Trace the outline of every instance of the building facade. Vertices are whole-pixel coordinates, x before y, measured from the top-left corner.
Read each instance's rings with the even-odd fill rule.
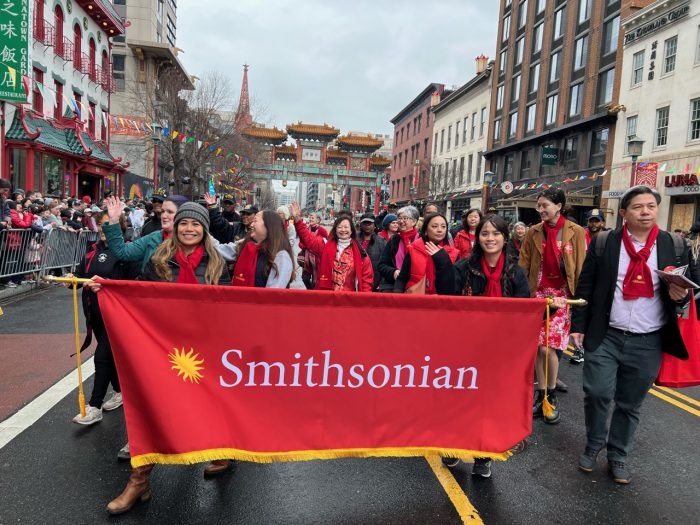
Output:
[[[429,195],[429,179],[432,155],[433,142],[433,129],[434,119],[430,111],[431,106],[439,104],[441,97],[449,94],[445,89],[443,84],[431,83],[412,101],[399,112],[391,121],[394,126],[394,139],[389,187],[390,201],[400,204],[414,202],[418,204],[425,203]]]
[[[109,1],[60,0],[49,2],[34,0],[31,4],[31,74],[23,80],[28,91],[28,104],[5,104],[2,177],[11,180],[13,187],[53,195],[77,195],[98,199],[107,191],[118,191],[125,165],[111,154],[107,115],[110,111],[110,96],[113,91],[111,40],[124,32],[124,23]]]
[[[114,7],[129,23],[124,35],[114,40],[113,65],[115,88],[112,98],[112,113],[114,117],[110,122],[110,129],[114,154],[121,157],[130,163],[128,172],[125,176],[132,184],[144,186],[150,191],[156,186],[166,188],[173,175],[173,167],[164,161],[164,155],[158,155],[159,133],[151,127],[155,121],[168,126],[168,114],[161,109],[164,105],[159,103],[160,92],[176,89],[194,89],[193,80],[188,74],[178,57],[180,49],[176,47],[176,4],[174,0],[116,0]]]
[[[612,174],[608,196],[608,205],[614,212],[616,219],[621,192],[635,182],[655,186],[663,197],[659,210],[659,223],[662,228],[688,230],[700,217],[700,79],[700,0],[659,0],[625,19],[622,23],[624,42],[620,95],[619,100],[625,109],[619,113],[620,121],[615,135]],[[640,157],[632,159],[628,145],[630,137],[643,140]]]
[[[449,222],[460,219],[462,211],[475,207],[481,209],[484,165],[483,153],[488,145],[486,140],[491,96],[491,78],[493,63],[487,65],[487,58],[483,56],[478,59],[476,76],[457,89],[431,109],[434,116],[432,157],[429,184],[429,199],[439,204],[446,215]]]
[[[618,98],[622,48],[620,44],[620,20],[634,9],[650,4],[649,0],[501,0],[495,71],[493,77],[489,147],[486,156],[496,184],[490,195],[490,205],[495,205],[503,216],[528,222],[540,221],[534,209],[536,194],[554,184],[565,189],[573,218],[582,221],[588,209],[600,206],[605,175],[610,171],[616,122],[620,109]],[[512,185],[501,185],[508,180]]]

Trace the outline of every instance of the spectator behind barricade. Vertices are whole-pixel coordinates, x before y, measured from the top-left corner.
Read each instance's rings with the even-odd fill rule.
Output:
[[[551,188],[541,192],[537,200],[537,206],[542,222],[530,228],[522,245],[519,262],[527,274],[532,298],[573,298],[586,254],[586,243],[583,228],[566,219],[562,213],[567,201],[563,189]],[[557,379],[560,357],[568,345],[571,317],[570,307],[558,309],[550,318],[548,335],[545,322],[540,330],[539,345],[535,367],[538,384],[533,403],[533,417],[544,416],[545,423],[556,424],[561,420],[555,388],[566,392],[566,387]],[[553,411],[551,415],[543,414],[542,406],[545,399],[545,389]],[[549,383],[545,385],[545,374]],[[549,351],[545,343],[549,342]]]
[[[398,276],[395,281],[394,292],[432,295],[437,294],[438,287],[444,290],[445,284],[437,285],[438,281],[445,281],[450,284],[454,279],[453,264],[457,259],[459,254],[456,248],[449,243],[446,217],[438,213],[424,216],[424,223],[421,229],[419,238],[409,246]]]
[[[527,233],[528,229],[526,225],[522,222],[516,222],[513,228],[510,240],[508,241],[507,250],[509,256],[519,260],[521,247]]]
[[[10,201],[8,204],[10,208],[11,227],[17,229],[30,229],[36,217],[27,209],[26,211],[21,202]]]
[[[375,216],[371,213],[364,213],[360,219],[359,230],[357,239],[360,243],[362,247],[367,253],[371,261],[374,274],[372,291],[377,290],[381,279],[381,275],[378,269],[379,261],[386,246],[386,240],[375,233]]]
[[[393,292],[394,288],[395,280],[398,276],[406,254],[408,249],[413,242],[418,239],[420,235],[416,227],[419,217],[419,212],[417,208],[413,206],[405,206],[398,211],[398,234],[393,236],[387,243],[379,262],[379,269],[382,279],[379,286],[379,292]]]
[[[94,355],[95,372],[92,393],[86,408],[86,415],[77,414],[72,421],[82,425],[92,425],[102,420],[103,410],[110,411],[120,407],[122,403],[122,395],[109,339],[100,310],[97,294],[93,292],[89,284],[82,288],[82,305],[86,323],[87,335],[82,347],[83,351],[91,344],[91,334],[95,335],[97,343]],[[88,247],[85,255],[75,271],[75,277],[91,279],[96,276],[107,279],[130,280],[135,279],[140,271],[139,263],[128,263],[118,260],[110,250],[102,226],[108,223],[109,218],[107,212],[98,212],[95,217],[99,230],[99,240]],[[104,401],[110,382],[114,392],[108,400]],[[127,228],[123,219],[119,224],[123,232]],[[74,277],[71,273],[66,277]],[[67,287],[71,286],[68,282]]]
[[[231,225],[238,222],[241,222],[241,217],[236,211],[236,203],[234,197],[229,194],[225,194],[221,202],[222,206],[222,217]]]
[[[319,265],[318,278],[316,285],[316,290],[371,292],[373,287],[373,272],[371,262],[367,254],[357,241],[357,233],[351,217],[344,213],[339,213],[331,231],[328,241],[316,235],[312,234],[307,226],[301,219],[301,210],[298,203],[292,203],[291,210],[295,229],[305,247],[319,257]]]
[[[52,227],[57,228],[64,229],[64,225],[61,219],[61,204],[57,201],[53,201],[48,209],[49,213],[49,222]]]
[[[139,203],[134,206],[131,213],[131,222],[133,227],[138,229],[142,228],[144,224],[144,220],[145,210],[143,204]]]
[[[381,224],[381,230],[379,233],[380,236],[388,242],[394,235],[398,233],[399,227],[398,219],[397,215],[392,213],[390,214],[386,214]]]
[[[475,243],[476,239],[476,229],[483,217],[481,211],[475,208],[471,208],[462,212],[462,228],[456,235],[454,239],[454,243],[459,252],[459,258],[468,258]]]
[[[161,229],[140,237],[127,245],[124,240],[121,230],[118,226],[122,211],[122,203],[114,197],[107,198],[106,202],[110,220],[108,224],[103,227],[110,248],[120,260],[129,261],[140,261],[143,269],[148,263],[158,247],[171,236],[173,229],[173,222],[180,203],[183,203],[184,196],[175,195],[164,199],[160,216]]]
[[[145,221],[142,227],[142,235],[145,236],[161,229],[162,227],[161,221],[162,207],[165,197],[158,195],[154,195],[151,199],[151,208],[148,213],[148,217]]]
[[[12,191],[12,200],[16,202],[20,202],[24,200],[25,196],[25,191],[19,188]]]
[[[84,210],[83,214],[82,223],[84,229],[96,232],[97,231],[97,227],[96,223],[94,219],[94,212],[92,208],[93,207],[89,207]]]
[[[0,231],[9,228],[11,221],[10,210],[8,206],[8,198],[10,194],[11,184],[8,180],[0,178]]]

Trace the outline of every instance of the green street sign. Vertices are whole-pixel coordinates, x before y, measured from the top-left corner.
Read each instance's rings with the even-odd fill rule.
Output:
[[[541,165],[546,166],[550,166],[557,165],[558,161],[558,149],[551,147],[542,147],[541,160]]]
[[[4,100],[16,102],[27,102],[27,97],[22,80],[23,75],[29,75],[30,58],[29,54],[30,38],[30,0],[1,0],[0,5],[0,100]]]

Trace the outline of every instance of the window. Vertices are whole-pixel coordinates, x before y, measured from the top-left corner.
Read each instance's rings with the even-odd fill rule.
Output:
[[[56,5],[54,12],[55,44],[55,53],[60,56],[63,56],[64,51],[63,42],[63,33],[64,17],[63,12],[60,5]]]
[[[526,22],[527,16],[527,10],[528,4],[527,0],[520,3],[518,10],[518,29],[523,28]]]
[[[78,113],[77,114],[77,115],[81,121],[84,119],[84,115],[81,113],[83,112],[82,99],[81,95],[74,91],[73,93],[73,97],[76,103]]]
[[[96,108],[96,104],[89,102],[88,128],[88,130],[92,137],[95,137],[95,128]]]
[[[591,152],[589,160],[589,166],[600,166],[604,165],[608,144],[608,128],[603,128],[592,133],[591,148]]]
[[[462,186],[464,177],[464,157],[460,157],[459,174],[459,186]]]
[[[440,152],[442,155],[443,151],[444,141],[445,130],[443,129],[442,129],[440,135]]]
[[[453,161],[451,179],[450,184],[450,186],[453,190],[456,186],[457,174],[457,159],[454,159]]]
[[[584,36],[576,40],[575,45],[574,71],[584,68],[586,65],[588,46],[588,36]]]
[[[555,40],[563,36],[564,27],[563,25],[563,21],[564,7],[555,12],[554,25],[554,38]]]
[[[97,79],[96,58],[96,44],[94,39],[90,37],[89,42],[89,75],[90,79],[95,80]]]
[[[599,76],[598,97],[598,106],[606,105],[612,101],[613,85],[615,73],[615,69],[613,68],[604,72]]]
[[[657,109],[656,114],[656,121],[655,142],[654,140],[655,147],[661,147],[666,146],[667,142],[668,133],[669,115],[670,109],[668,106],[663,108]]]
[[[689,139],[691,141],[700,139],[700,99],[695,99],[690,101],[690,118]]]
[[[448,127],[447,138],[447,151],[449,151],[451,146],[452,129],[452,125],[449,125]]]
[[[544,11],[545,9],[547,0],[537,0],[537,6],[536,13],[538,14]]]
[[[636,135],[638,118],[636,115],[627,118],[626,122],[626,126],[625,147],[624,145],[625,150],[625,154],[629,154],[627,141],[632,137]]]
[[[467,139],[467,133],[468,117],[464,117],[463,128],[463,136],[462,143],[465,144]]]
[[[666,40],[664,46],[664,56],[663,75],[674,71],[675,70],[677,47],[677,35],[671,38]]]
[[[528,92],[531,93],[537,91],[539,84],[540,64],[538,63],[530,67],[529,84]]]
[[[570,101],[569,116],[572,117],[580,114],[582,109],[583,91],[583,83],[579,83],[572,86],[570,90]]]
[[[407,140],[409,136],[410,138],[410,134],[411,124],[409,123],[407,123],[406,128],[406,134]]]
[[[522,151],[521,154],[520,175],[519,176],[520,179],[526,179],[530,177],[530,173],[532,165],[533,149],[529,148]]]
[[[115,84],[117,91],[124,91],[125,87],[125,55],[113,54],[112,59],[112,63],[113,73]]]
[[[539,52],[542,48],[543,38],[543,25],[542,23],[534,27],[534,31],[533,48],[532,52],[535,53]]]
[[[517,135],[518,114],[517,112],[513,112],[515,113],[510,114],[509,121],[509,127],[508,138],[513,138]]]
[[[571,169],[576,168],[576,162],[578,155],[578,136],[570,137],[565,139],[564,146],[564,161],[567,167]]]
[[[536,104],[532,103],[534,104],[527,106],[527,113],[526,132],[534,131],[535,127],[536,111]]]
[[[504,98],[504,85],[499,85],[497,89],[497,91],[496,110],[499,110],[503,108]]]
[[[481,151],[477,153],[476,175],[475,183],[476,182],[478,183],[481,177],[482,161],[483,155],[483,151],[482,153]]]
[[[480,138],[484,136],[485,131],[486,119],[486,109],[485,107],[481,109],[481,114],[480,129],[479,136]]]
[[[506,16],[505,16],[503,20],[503,26],[502,41],[506,41],[509,37],[510,29],[510,21],[511,17],[510,14]]]
[[[472,177],[473,163],[473,154],[468,155],[467,172],[467,184],[471,184]]]
[[[176,27],[173,21],[169,15],[167,17],[167,39],[171,47],[175,47],[176,43]]]
[[[592,0],[580,0],[579,7],[578,23],[580,24],[584,22],[590,18],[591,14],[591,6]]]
[[[81,46],[82,34],[79,24],[75,24],[74,29],[74,51],[73,56],[74,68],[79,70],[81,68],[82,58],[81,54],[82,54]]]
[[[494,120],[494,134],[493,136],[494,142],[498,142],[500,140],[501,128],[501,120],[502,119],[498,118]]]
[[[438,142],[438,134],[439,133],[435,132],[434,141],[434,148],[433,155],[435,155],[437,154]]]
[[[427,158],[428,156],[428,138],[425,138],[424,141],[424,158]]]
[[[560,61],[561,57],[561,52],[556,52],[551,55],[550,67],[549,82],[552,83],[556,82],[559,78]]]
[[[607,55],[616,51],[618,44],[620,18],[618,16],[604,24],[603,53],[603,55]]]
[[[522,63],[524,52],[524,37],[520,37],[516,42],[515,49],[515,64],[516,66]]]
[[[547,111],[545,124],[549,125],[556,123],[556,117],[558,106],[558,94],[555,94],[547,97],[547,104],[546,109]]]
[[[422,115],[421,113],[418,117],[417,121],[418,125],[418,133],[422,132],[421,131],[422,123]]]
[[[62,116],[63,102],[63,85],[55,80],[54,82],[54,86],[56,94],[56,99],[54,109],[54,118],[58,119],[58,118]]]
[[[162,23],[164,0],[157,0],[157,20]]]
[[[499,74],[503,74],[505,71],[506,66],[507,62],[507,54],[508,50],[506,49],[500,53],[499,66]]]
[[[456,148],[459,144],[460,130],[459,132],[460,121],[458,120],[455,125],[455,146]]]
[[[643,76],[644,59],[645,51],[643,50],[638,52],[633,55],[632,76],[631,85],[634,86],[639,84],[642,82]]]
[[[696,64],[700,64],[700,26],[698,26],[698,33],[696,45],[695,62]]]
[[[521,76],[520,74],[513,76],[512,82],[511,101],[517,101],[520,93],[521,80]]]
[[[37,112],[43,115],[43,99],[42,94],[43,88],[43,71],[33,67],[33,77],[32,100],[32,109]],[[39,84],[42,84],[41,90],[39,87]]]
[[[470,140],[474,140],[475,139],[476,121],[477,113],[473,111],[472,116],[472,123],[470,136]]]
[[[513,166],[513,159],[514,155],[512,153],[504,156],[504,167],[503,180],[512,180]]]

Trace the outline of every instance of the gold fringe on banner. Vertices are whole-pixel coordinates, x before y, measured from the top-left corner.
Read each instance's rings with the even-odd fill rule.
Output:
[[[509,451],[498,453],[458,449],[450,449],[426,447],[407,447],[403,448],[349,449],[336,449],[262,453],[229,448],[211,449],[178,454],[168,454],[152,453],[131,457],[131,464],[134,468],[152,464],[168,464],[185,465],[225,459],[237,460],[261,463],[321,460],[348,458],[388,457],[419,457],[435,455],[458,458],[471,457],[483,457],[501,461],[505,461],[513,454]]]

